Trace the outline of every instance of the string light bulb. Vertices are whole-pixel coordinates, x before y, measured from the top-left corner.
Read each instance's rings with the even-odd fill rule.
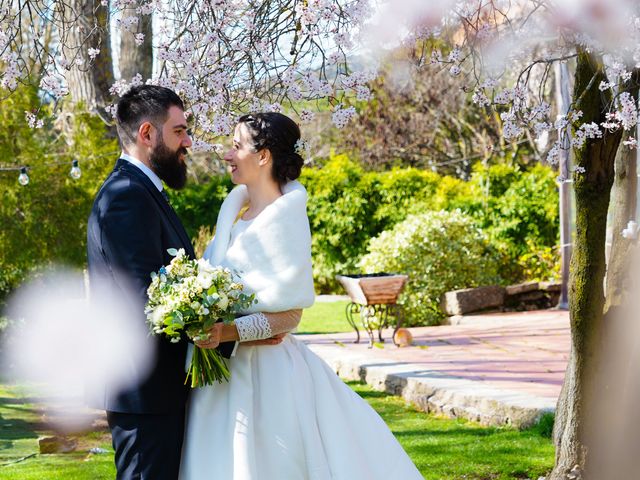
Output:
[[[69,174],[74,180],[78,180],[81,176],[81,169],[80,169],[78,160],[73,160],[72,163],[72,167]]]
[[[25,167],[21,167],[20,172],[18,179],[19,184],[23,186],[24,186],[28,185],[30,180],[27,172],[27,168]]]

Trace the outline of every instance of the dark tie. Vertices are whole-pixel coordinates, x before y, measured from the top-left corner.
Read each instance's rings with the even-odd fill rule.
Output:
[[[165,189],[164,189],[160,192],[164,198],[167,202],[168,204],[169,202],[169,198],[167,193]]]

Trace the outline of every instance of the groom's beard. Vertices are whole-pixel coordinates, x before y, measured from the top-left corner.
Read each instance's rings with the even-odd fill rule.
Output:
[[[186,163],[179,158],[182,153],[186,158],[187,152],[186,148],[182,147],[175,151],[172,151],[167,147],[162,138],[159,138],[159,144],[153,150],[150,155],[150,160],[153,170],[158,176],[162,180],[166,183],[168,187],[179,190],[185,186],[187,174],[187,168]]]

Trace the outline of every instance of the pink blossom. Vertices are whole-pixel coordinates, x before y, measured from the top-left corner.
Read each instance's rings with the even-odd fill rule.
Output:
[[[335,109],[332,115],[332,120],[335,126],[339,129],[344,128],[351,119],[356,116],[356,111],[353,106],[345,108],[344,109],[341,103]]]

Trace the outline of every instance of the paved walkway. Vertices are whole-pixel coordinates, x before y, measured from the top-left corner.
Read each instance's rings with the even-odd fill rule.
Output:
[[[349,333],[299,336],[315,352],[328,362],[344,379],[363,379],[376,388],[403,396],[425,410],[477,420],[489,424],[510,424],[524,427],[535,422],[543,412],[553,411],[561,388],[570,346],[568,311],[545,310],[532,312],[500,313],[464,317],[457,326],[448,326],[412,328],[414,346],[397,348],[389,340],[392,331],[386,331],[384,336],[387,340],[382,348],[369,348],[366,333],[360,344],[354,344],[355,333]]]

